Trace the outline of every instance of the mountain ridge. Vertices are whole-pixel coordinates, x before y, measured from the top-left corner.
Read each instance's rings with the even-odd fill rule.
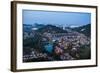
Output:
[[[42,33],[46,32],[55,33],[67,33],[67,31],[62,29],[62,28],[51,25],[47,25],[37,30],[37,32],[41,32]]]

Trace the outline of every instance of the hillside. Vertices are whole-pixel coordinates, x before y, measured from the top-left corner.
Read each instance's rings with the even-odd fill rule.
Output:
[[[82,26],[73,28],[71,29],[80,33],[82,33],[87,36],[90,37],[91,35],[91,24],[89,24]]]
[[[44,32],[57,33],[67,33],[67,31],[62,29],[62,28],[57,27],[52,25],[47,25],[37,30],[37,32],[44,33]]]

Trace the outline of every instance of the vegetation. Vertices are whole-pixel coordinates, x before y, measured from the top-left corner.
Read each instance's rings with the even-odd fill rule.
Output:
[[[40,47],[41,43],[42,42],[40,42],[42,38],[43,37],[39,34],[37,34],[33,37],[31,37],[23,40],[23,45],[24,47],[28,47],[40,50],[41,52],[41,45]]]
[[[37,32],[44,33],[44,32],[57,33],[67,33],[67,31],[66,31],[61,28],[51,25],[46,25],[48,26],[45,26],[37,30]]]
[[[79,53],[80,59],[90,59],[91,58],[91,54],[90,45],[82,45],[84,46],[80,46]]]
[[[85,34],[87,37],[90,37],[91,33],[90,30],[91,32],[91,25],[89,24],[86,25],[74,28],[71,30],[77,31],[77,32]],[[82,31],[82,29],[83,29],[83,30]]]

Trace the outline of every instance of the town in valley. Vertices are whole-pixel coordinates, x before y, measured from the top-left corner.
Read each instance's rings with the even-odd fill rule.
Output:
[[[65,61],[70,60],[76,60],[91,59],[91,24],[86,24],[81,26],[75,27],[67,26],[67,23],[66,26],[63,26],[59,24],[55,25],[56,24],[45,24],[35,23],[33,24],[23,24],[23,62],[36,62],[53,61],[62,61],[67,60]]]

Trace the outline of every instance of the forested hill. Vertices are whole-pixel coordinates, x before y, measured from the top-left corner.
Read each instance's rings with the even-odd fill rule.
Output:
[[[62,28],[51,25],[48,25],[44,26],[44,27],[37,30],[37,32],[44,33],[44,32],[57,33],[67,33],[67,31],[62,29]]]
[[[87,36],[90,37],[91,35],[91,24],[89,24],[82,26],[73,28],[71,29],[80,33],[82,33]]]

